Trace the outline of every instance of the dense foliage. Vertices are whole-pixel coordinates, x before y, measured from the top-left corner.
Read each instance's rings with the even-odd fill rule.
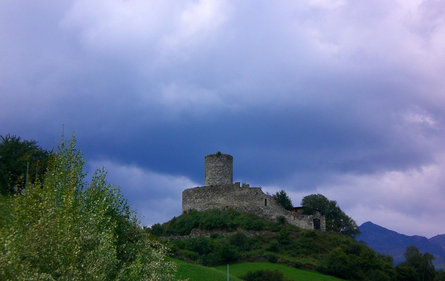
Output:
[[[302,200],[301,205],[309,209],[315,209],[320,211],[320,213],[326,217],[326,231],[338,232],[352,237],[360,233],[359,229],[357,225],[353,219],[348,216],[337,206],[337,202],[328,199],[321,194],[314,194],[306,196]]]
[[[0,221],[0,280],[173,280],[172,274],[173,264],[165,260],[167,249],[162,244],[152,241],[148,236],[136,223],[135,217],[117,189],[106,182],[106,174],[104,170],[98,170],[92,178],[90,183],[86,183],[83,171],[84,161],[80,153],[76,148],[74,138],[70,142],[62,141],[57,153],[51,159],[47,170],[41,181],[37,178],[35,183],[29,184],[22,193],[3,198],[1,208],[4,215]]]
[[[268,230],[277,229],[278,225],[273,222],[266,221],[252,214],[245,213],[241,213],[235,210],[230,210],[224,211],[217,209],[211,209],[203,212],[199,212],[195,210],[192,210],[178,217],[175,217],[168,222],[162,225],[158,224],[153,225],[150,230],[152,234],[159,236],[176,235],[188,235],[193,229],[210,230],[218,229],[219,230],[232,231],[240,228],[248,230]]]
[[[24,189],[27,182],[34,182],[37,178],[41,180],[47,166],[51,154],[37,145],[35,141],[22,140],[16,136],[7,135],[5,136],[0,136],[0,194],[7,195],[22,191]]]
[[[406,261],[400,264],[396,267],[397,273],[397,280],[402,281],[431,281],[435,280],[436,272],[434,266],[432,262],[435,257],[428,253],[420,253],[419,249],[414,246],[409,246],[404,254]],[[436,274],[438,275],[436,281],[440,276],[440,274]]]
[[[391,258],[377,254],[371,249],[347,236],[334,233],[326,233],[318,231],[303,230],[292,225],[269,222],[255,216],[234,211],[209,210],[202,212],[193,211],[176,218],[162,225],[153,226],[150,231],[169,240],[176,257],[182,259],[206,265],[216,265],[244,261],[266,261],[293,265],[294,267],[315,270],[332,275],[351,280],[394,280],[395,272]],[[176,235],[188,235],[193,228],[201,229],[201,237]],[[209,220],[215,224],[208,224]],[[256,226],[253,230],[252,225]]]
[[[434,281],[445,281],[445,271],[442,269],[438,271],[437,270],[436,275]]]
[[[251,271],[246,274],[247,275],[242,276],[242,279],[246,281],[285,281],[283,274],[281,273],[277,270],[271,271],[273,270],[259,270],[257,271]]]
[[[280,190],[278,193],[277,191],[275,195],[273,195],[273,196],[275,200],[287,210],[292,210],[293,208],[292,201],[284,190]]]

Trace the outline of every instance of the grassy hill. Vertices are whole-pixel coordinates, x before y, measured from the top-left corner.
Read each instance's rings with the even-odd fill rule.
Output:
[[[220,270],[215,268],[189,263],[181,260],[175,259],[174,260],[177,264],[177,272],[176,277],[180,280],[184,280],[188,278],[191,281],[227,281],[226,270]],[[230,276],[230,281],[241,281],[243,280],[233,275]]]
[[[311,281],[340,281],[345,280],[334,277],[307,270],[298,269],[290,267],[285,265],[263,262],[248,262],[244,263],[241,263],[230,265],[229,270],[230,274],[239,277],[245,275],[247,272],[252,271],[263,270],[267,269],[272,270],[277,270],[283,274],[286,279],[298,281],[298,280]],[[223,271],[226,271],[226,266],[220,266],[216,269]]]
[[[377,253],[365,245],[354,240],[353,238],[335,233],[329,233],[301,229],[283,222],[277,223],[264,220],[251,214],[246,214],[231,210],[223,211],[214,209],[203,212],[193,211],[175,218],[162,225],[154,225],[149,231],[160,239],[168,240],[175,258],[207,266],[213,266],[249,262],[267,262],[271,264],[284,265],[290,268],[311,270],[349,280],[394,280],[395,270],[391,258]]]
[[[231,264],[229,268],[230,276],[230,281],[243,281],[240,277],[251,271],[263,270],[267,269],[272,270],[277,270],[282,273],[287,280],[292,280],[299,281],[297,280],[312,281],[342,281],[342,279],[306,270],[297,269],[283,265],[264,262],[249,262],[245,263]],[[177,264],[177,279],[188,279],[191,281],[227,281],[227,266],[209,267],[190,263],[177,259],[173,259]]]

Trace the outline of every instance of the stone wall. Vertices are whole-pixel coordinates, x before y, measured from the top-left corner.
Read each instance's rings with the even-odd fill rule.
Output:
[[[205,185],[207,186],[227,184],[232,184],[233,180],[233,158],[231,155],[225,154],[219,152],[215,154],[210,154],[205,156]]]
[[[285,218],[288,223],[292,224],[304,229],[314,229],[314,220],[319,220],[321,230],[325,230],[325,218],[317,212],[313,215],[305,215],[292,213],[283,208],[271,195],[266,194],[258,187],[250,187],[247,185],[240,186],[240,182],[233,184],[226,184],[215,186],[209,186],[197,187],[184,190],[182,194],[182,211],[186,212],[193,209],[200,211],[214,208],[221,209],[234,209],[243,212],[252,213],[266,219],[276,221],[281,216]]]

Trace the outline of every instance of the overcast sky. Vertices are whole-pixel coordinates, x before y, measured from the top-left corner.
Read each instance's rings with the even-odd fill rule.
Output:
[[[360,1],[345,0],[255,1],[211,0],[189,1],[107,0],[39,1],[1,0],[0,5],[0,135],[11,134],[38,141],[45,149],[57,145],[63,126],[66,136],[74,132],[91,170],[103,166],[109,171],[109,181],[119,186],[145,225],[162,222],[181,214],[181,191],[186,188],[204,184],[204,155],[220,151],[234,156],[234,180],[260,186],[270,194],[284,188],[297,206],[305,195],[321,193],[334,201],[359,224],[370,221],[405,234],[430,236],[445,233],[445,0],[382,0]]]

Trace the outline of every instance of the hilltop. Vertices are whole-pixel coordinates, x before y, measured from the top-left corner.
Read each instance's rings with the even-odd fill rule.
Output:
[[[159,239],[169,241],[175,258],[199,264],[214,266],[229,263],[265,261],[287,265],[295,268],[311,270],[350,280],[394,280],[395,270],[392,264],[392,258],[379,254],[365,245],[356,241],[352,238],[341,234],[302,229],[288,224],[284,221],[278,222],[273,222],[265,220],[252,214],[243,213],[233,210],[224,210],[212,209],[201,212],[193,211],[174,218],[165,224],[156,224],[148,230]]]

